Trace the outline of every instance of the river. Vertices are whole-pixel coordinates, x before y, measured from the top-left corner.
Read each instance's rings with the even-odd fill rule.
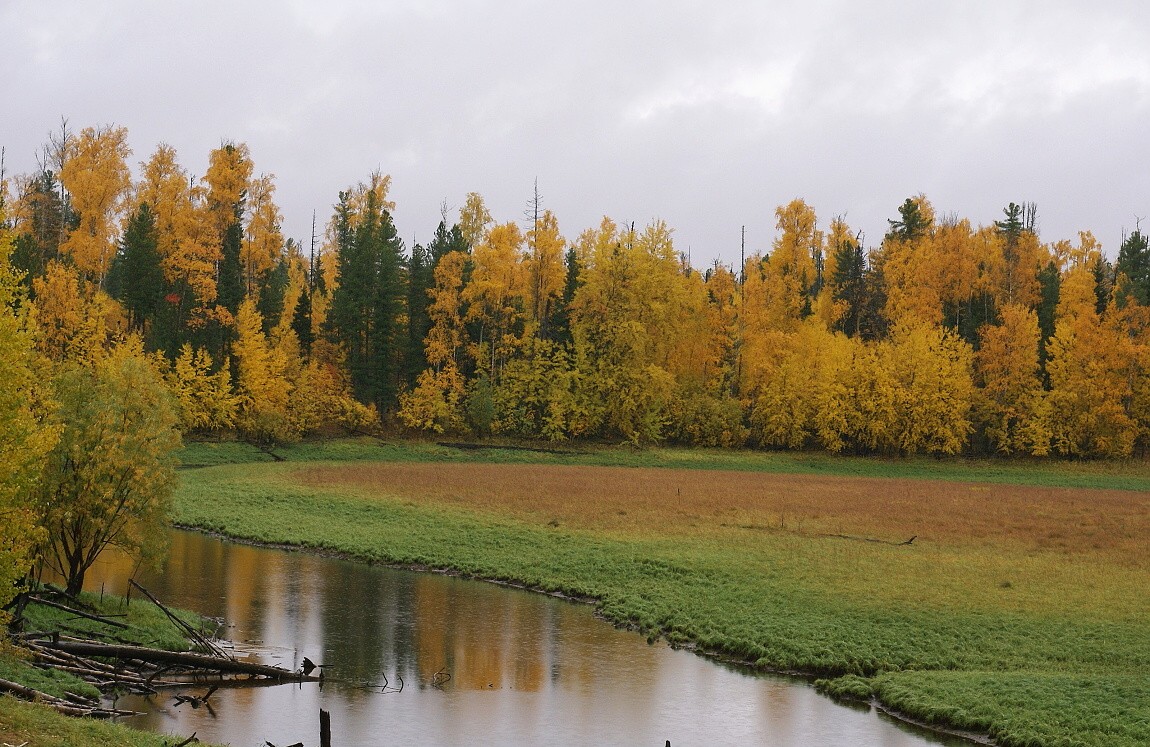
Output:
[[[689,745],[879,745],[886,747],[968,743],[912,728],[866,707],[846,707],[820,695],[802,681],[732,667],[619,630],[594,616],[592,607],[534,593],[441,575],[385,568],[307,554],[230,543],[191,532],[174,531],[169,558],[161,572],[137,572],[136,578],[166,603],[224,620],[223,634],[252,659],[296,669],[306,657],[324,665],[325,683],[220,689],[210,697],[211,709],[174,704],[171,691],[150,698],[120,697],[116,705],[149,713],[128,721],[134,727],[242,747],[262,745],[319,744],[319,709],[331,713],[332,746],[419,745],[641,745],[685,747]],[[132,566],[122,558],[108,557],[89,571],[87,589],[124,595]],[[137,592],[131,604],[146,603]]]

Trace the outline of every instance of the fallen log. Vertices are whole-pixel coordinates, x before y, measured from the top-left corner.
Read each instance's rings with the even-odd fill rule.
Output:
[[[61,641],[40,643],[45,648],[83,656],[94,656],[121,659],[139,659],[150,663],[173,664],[233,674],[242,674],[284,681],[319,682],[319,677],[305,675],[278,667],[187,652],[174,652],[128,645],[117,645],[88,642]]]
[[[138,712],[79,705],[68,701],[4,679],[0,679],[0,692],[7,692],[23,699],[42,704],[66,715],[99,718],[110,718],[124,716],[143,715]]]

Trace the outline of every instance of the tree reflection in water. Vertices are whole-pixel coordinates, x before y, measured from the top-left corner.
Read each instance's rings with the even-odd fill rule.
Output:
[[[592,616],[592,608],[536,594],[434,574],[375,567],[335,559],[227,543],[195,533],[173,531],[170,557],[160,573],[139,572],[137,578],[164,602],[226,620],[226,632],[247,657],[298,669],[305,657],[324,664],[324,685],[220,689],[212,698],[213,709],[173,709],[171,692],[148,699],[120,698],[118,705],[150,713],[131,722],[136,727],[230,744],[315,742],[321,708],[331,713],[332,743],[341,747],[386,743],[451,745],[578,744],[737,744],[808,745],[879,744],[889,747],[963,742],[924,735],[868,711],[841,707],[796,681],[745,672],[617,630]],[[123,558],[107,557],[89,572],[88,589],[124,594],[133,563]]]

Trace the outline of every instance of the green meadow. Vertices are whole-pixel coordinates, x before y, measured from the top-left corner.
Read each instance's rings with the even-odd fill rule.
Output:
[[[364,439],[295,445],[273,451],[276,458],[240,443],[188,445],[177,502],[177,519],[185,525],[258,542],[290,544],[373,562],[439,569],[593,599],[606,619],[647,636],[772,669],[810,674],[828,694],[875,700],[919,720],[989,735],[1002,745],[1138,745],[1150,743],[1150,473],[1142,463],[1058,463],[915,459],[879,460],[821,455],[599,448],[534,451],[511,445],[461,448],[424,443],[385,443]]]

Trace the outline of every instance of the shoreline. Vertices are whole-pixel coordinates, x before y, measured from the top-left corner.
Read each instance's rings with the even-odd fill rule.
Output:
[[[598,609],[601,600],[594,597],[572,595],[526,584],[518,581],[485,577],[451,568],[439,568],[423,564],[408,564],[369,560],[348,552],[303,544],[262,541],[233,535],[188,524],[175,523],[171,528],[196,533],[236,544],[288,552],[296,552],[368,565],[422,573],[430,573],[486,583],[543,595],[569,602],[597,607],[593,613],[595,617],[616,628],[642,634],[638,626],[615,622]],[[897,721],[937,735],[961,739],[976,745],[997,745],[989,734],[968,731],[949,725],[924,721],[885,704],[876,696],[866,699],[839,697],[820,692],[824,696],[839,704],[863,704]],[[762,666],[724,651],[703,649],[693,644],[679,644],[666,640],[668,647],[684,650],[713,661],[742,667],[752,671],[798,680],[814,688],[814,680],[829,674]]]

